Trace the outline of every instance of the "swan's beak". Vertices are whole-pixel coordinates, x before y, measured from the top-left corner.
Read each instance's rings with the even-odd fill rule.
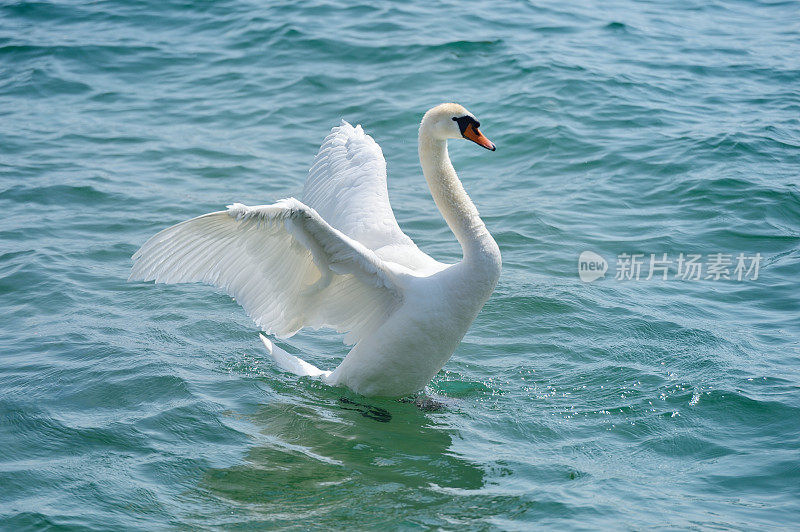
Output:
[[[463,133],[463,137],[474,142],[479,145],[489,150],[493,151],[497,150],[496,149],[495,145],[486,137],[481,133],[479,129],[472,124],[469,124],[466,128]]]

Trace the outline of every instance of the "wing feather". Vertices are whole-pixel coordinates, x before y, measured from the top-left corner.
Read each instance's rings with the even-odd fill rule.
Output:
[[[307,177],[303,193],[303,201],[318,212],[330,225],[375,252],[380,258],[401,264],[413,270],[435,267],[438,263],[421,251],[399,227],[389,201],[386,164],[381,148],[360,126],[354,127],[342,119],[341,125],[333,128],[321,146]]]
[[[386,265],[375,253],[328,224],[312,209],[291,197],[272,205],[252,207],[234,203],[228,210],[207,214],[165,229],[147,241],[133,257],[134,263],[129,280],[154,281],[158,283],[201,282],[222,288],[238,302],[264,332],[289,337],[303,327],[330,327],[347,334],[344,342],[352,344],[378,328],[399,305],[402,298]]]

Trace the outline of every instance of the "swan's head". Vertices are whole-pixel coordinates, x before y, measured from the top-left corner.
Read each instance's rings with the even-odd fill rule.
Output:
[[[455,138],[464,138],[470,140],[483,147],[492,151],[496,149],[495,145],[479,131],[480,122],[465,107],[455,103],[443,103],[427,111],[422,120],[419,131],[438,140],[443,140]]]

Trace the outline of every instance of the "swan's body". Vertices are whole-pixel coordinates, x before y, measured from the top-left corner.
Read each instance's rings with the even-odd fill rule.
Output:
[[[321,370],[275,347],[263,336],[264,343],[280,367],[297,374],[315,376],[332,385],[344,385],[363,395],[403,396],[424,388],[450,357],[498,282],[501,264],[499,249],[458,179],[447,152],[447,138],[466,137],[493,151],[494,147],[477,129],[478,121],[459,104],[442,104],[427,112],[419,129],[419,154],[424,174],[437,206],[463,248],[463,261],[444,265],[425,254],[400,230],[388,200],[385,163],[379,146],[358,127],[342,122],[325,140],[310,171],[301,202],[290,197],[271,205],[248,207],[240,204],[175,225],[152,237],[136,254],[130,280],[153,280],[166,283],[202,281],[223,288],[236,299],[263,330],[278,336],[291,336],[301,328],[327,326],[346,333],[345,342],[355,345],[338,367],[331,372]]]

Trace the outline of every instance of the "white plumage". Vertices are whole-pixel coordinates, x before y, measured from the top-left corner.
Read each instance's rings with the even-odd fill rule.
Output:
[[[265,345],[280,367],[294,373],[324,378],[329,384],[343,384],[364,395],[401,396],[423,388],[448,359],[495,286],[500,270],[499,251],[462,187],[447,157],[446,139],[463,136],[493,150],[494,146],[478,132],[474,117],[458,104],[443,104],[427,112],[420,128],[420,160],[436,203],[464,248],[464,260],[454,265],[441,264],[422,252],[399,228],[388,200],[385,162],[380,147],[361,129],[343,121],[325,140],[308,175],[302,201],[291,198],[269,205],[249,207],[239,204],[177,224],[155,235],[135,254],[130,280],[153,280],[157,283],[201,282],[220,287],[233,297],[263,331],[286,338],[304,327],[329,327],[345,334],[345,343],[356,344],[337,369],[325,372],[281,350],[262,336]]]
[[[388,198],[386,163],[381,148],[358,124],[355,128],[343,120],[339,127],[334,127],[320,148],[308,175],[303,192],[303,202],[317,211],[319,215],[331,225],[375,252],[386,260],[392,260],[413,269],[436,266],[436,261],[418,249],[412,240],[402,232],[396,220]]]

